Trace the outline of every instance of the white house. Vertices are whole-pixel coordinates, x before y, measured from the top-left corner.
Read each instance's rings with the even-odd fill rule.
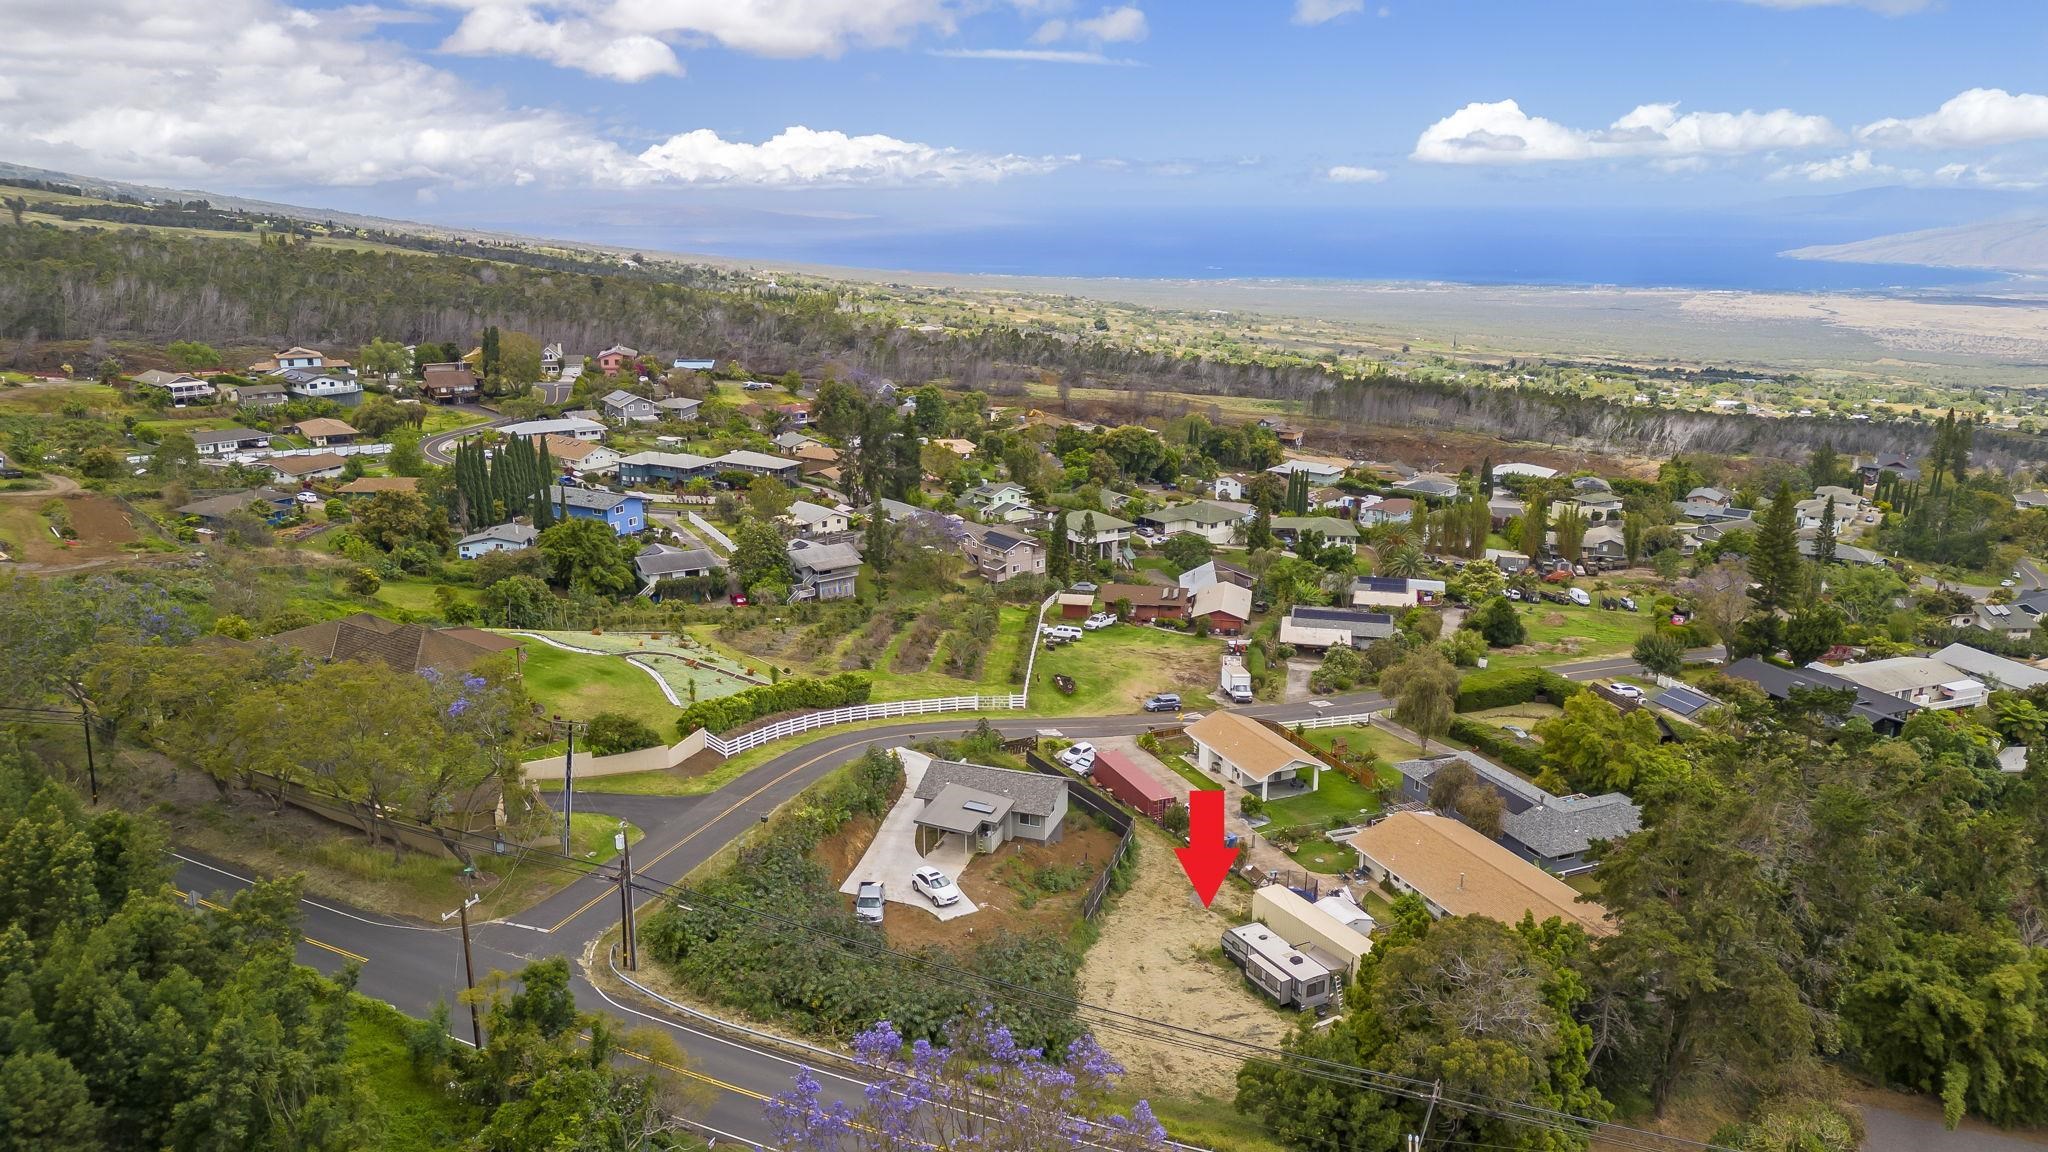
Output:
[[[796,500],[789,508],[787,518],[796,525],[801,535],[808,537],[842,533],[848,530],[848,518],[846,513],[805,500]]]
[[[1342,462],[1326,459],[1305,458],[1287,460],[1268,469],[1269,473],[1285,477],[1298,473],[1306,473],[1313,482],[1330,483],[1342,477],[1347,469]]]
[[[1241,501],[1244,496],[1244,484],[1239,478],[1232,476],[1220,476],[1211,482],[1211,496],[1218,500]]]
[[[464,559],[475,559],[487,553],[505,551],[518,551],[533,547],[538,532],[530,525],[505,523],[486,528],[463,537],[457,543],[458,555]]]
[[[559,436],[582,441],[597,441],[604,438],[606,431],[605,425],[597,421],[572,417],[529,420],[506,425],[500,429],[501,434],[507,437]]]
[[[1165,535],[1185,534],[1198,536],[1215,545],[1227,545],[1232,543],[1237,526],[1247,518],[1235,509],[1204,501],[1190,503],[1146,513],[1139,518],[1141,524],[1155,528]]]
[[[1186,728],[1186,735],[1195,743],[1197,768],[1204,772],[1220,775],[1248,790],[1256,790],[1261,799],[1270,799],[1275,785],[1287,794],[1318,789],[1320,774],[1328,765],[1297,747],[1259,721],[1237,713],[1214,710]]]
[[[1816,663],[1808,666],[1829,672],[1856,685],[1910,702],[1924,708],[1937,710],[1971,708],[1984,704],[1989,693],[1985,685],[1940,660],[1922,657],[1899,657],[1833,667]]]
[[[301,398],[331,400],[345,405],[359,402],[362,390],[360,384],[344,376],[321,368],[307,367],[281,368],[275,375],[284,380],[288,393]]]
[[[186,374],[152,369],[137,374],[133,379],[136,386],[160,391],[168,395],[175,407],[198,403],[211,403],[216,394],[216,389],[211,383]]]

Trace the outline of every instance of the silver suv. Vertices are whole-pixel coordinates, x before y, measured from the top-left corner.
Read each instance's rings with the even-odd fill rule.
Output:
[[[858,922],[878,924],[884,920],[885,885],[880,882],[863,882],[858,886],[855,902],[855,915]]]

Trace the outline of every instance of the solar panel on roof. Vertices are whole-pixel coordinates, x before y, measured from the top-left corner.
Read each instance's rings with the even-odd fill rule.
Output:
[[[1710,699],[1697,691],[1681,686],[1673,686],[1658,695],[1652,702],[1658,706],[1666,708],[1683,716],[1689,716],[1713,703]]]

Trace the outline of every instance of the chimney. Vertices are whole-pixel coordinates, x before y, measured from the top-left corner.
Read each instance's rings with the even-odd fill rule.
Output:
[[[1462,892],[1465,888],[1466,873],[1461,872],[1458,878],[1457,889]]]

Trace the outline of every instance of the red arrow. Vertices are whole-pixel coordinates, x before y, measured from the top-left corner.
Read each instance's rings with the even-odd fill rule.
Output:
[[[1238,855],[1238,849],[1224,842],[1223,813],[1224,792],[1220,790],[1198,790],[1190,793],[1190,846],[1174,850],[1204,907],[1210,905]]]

